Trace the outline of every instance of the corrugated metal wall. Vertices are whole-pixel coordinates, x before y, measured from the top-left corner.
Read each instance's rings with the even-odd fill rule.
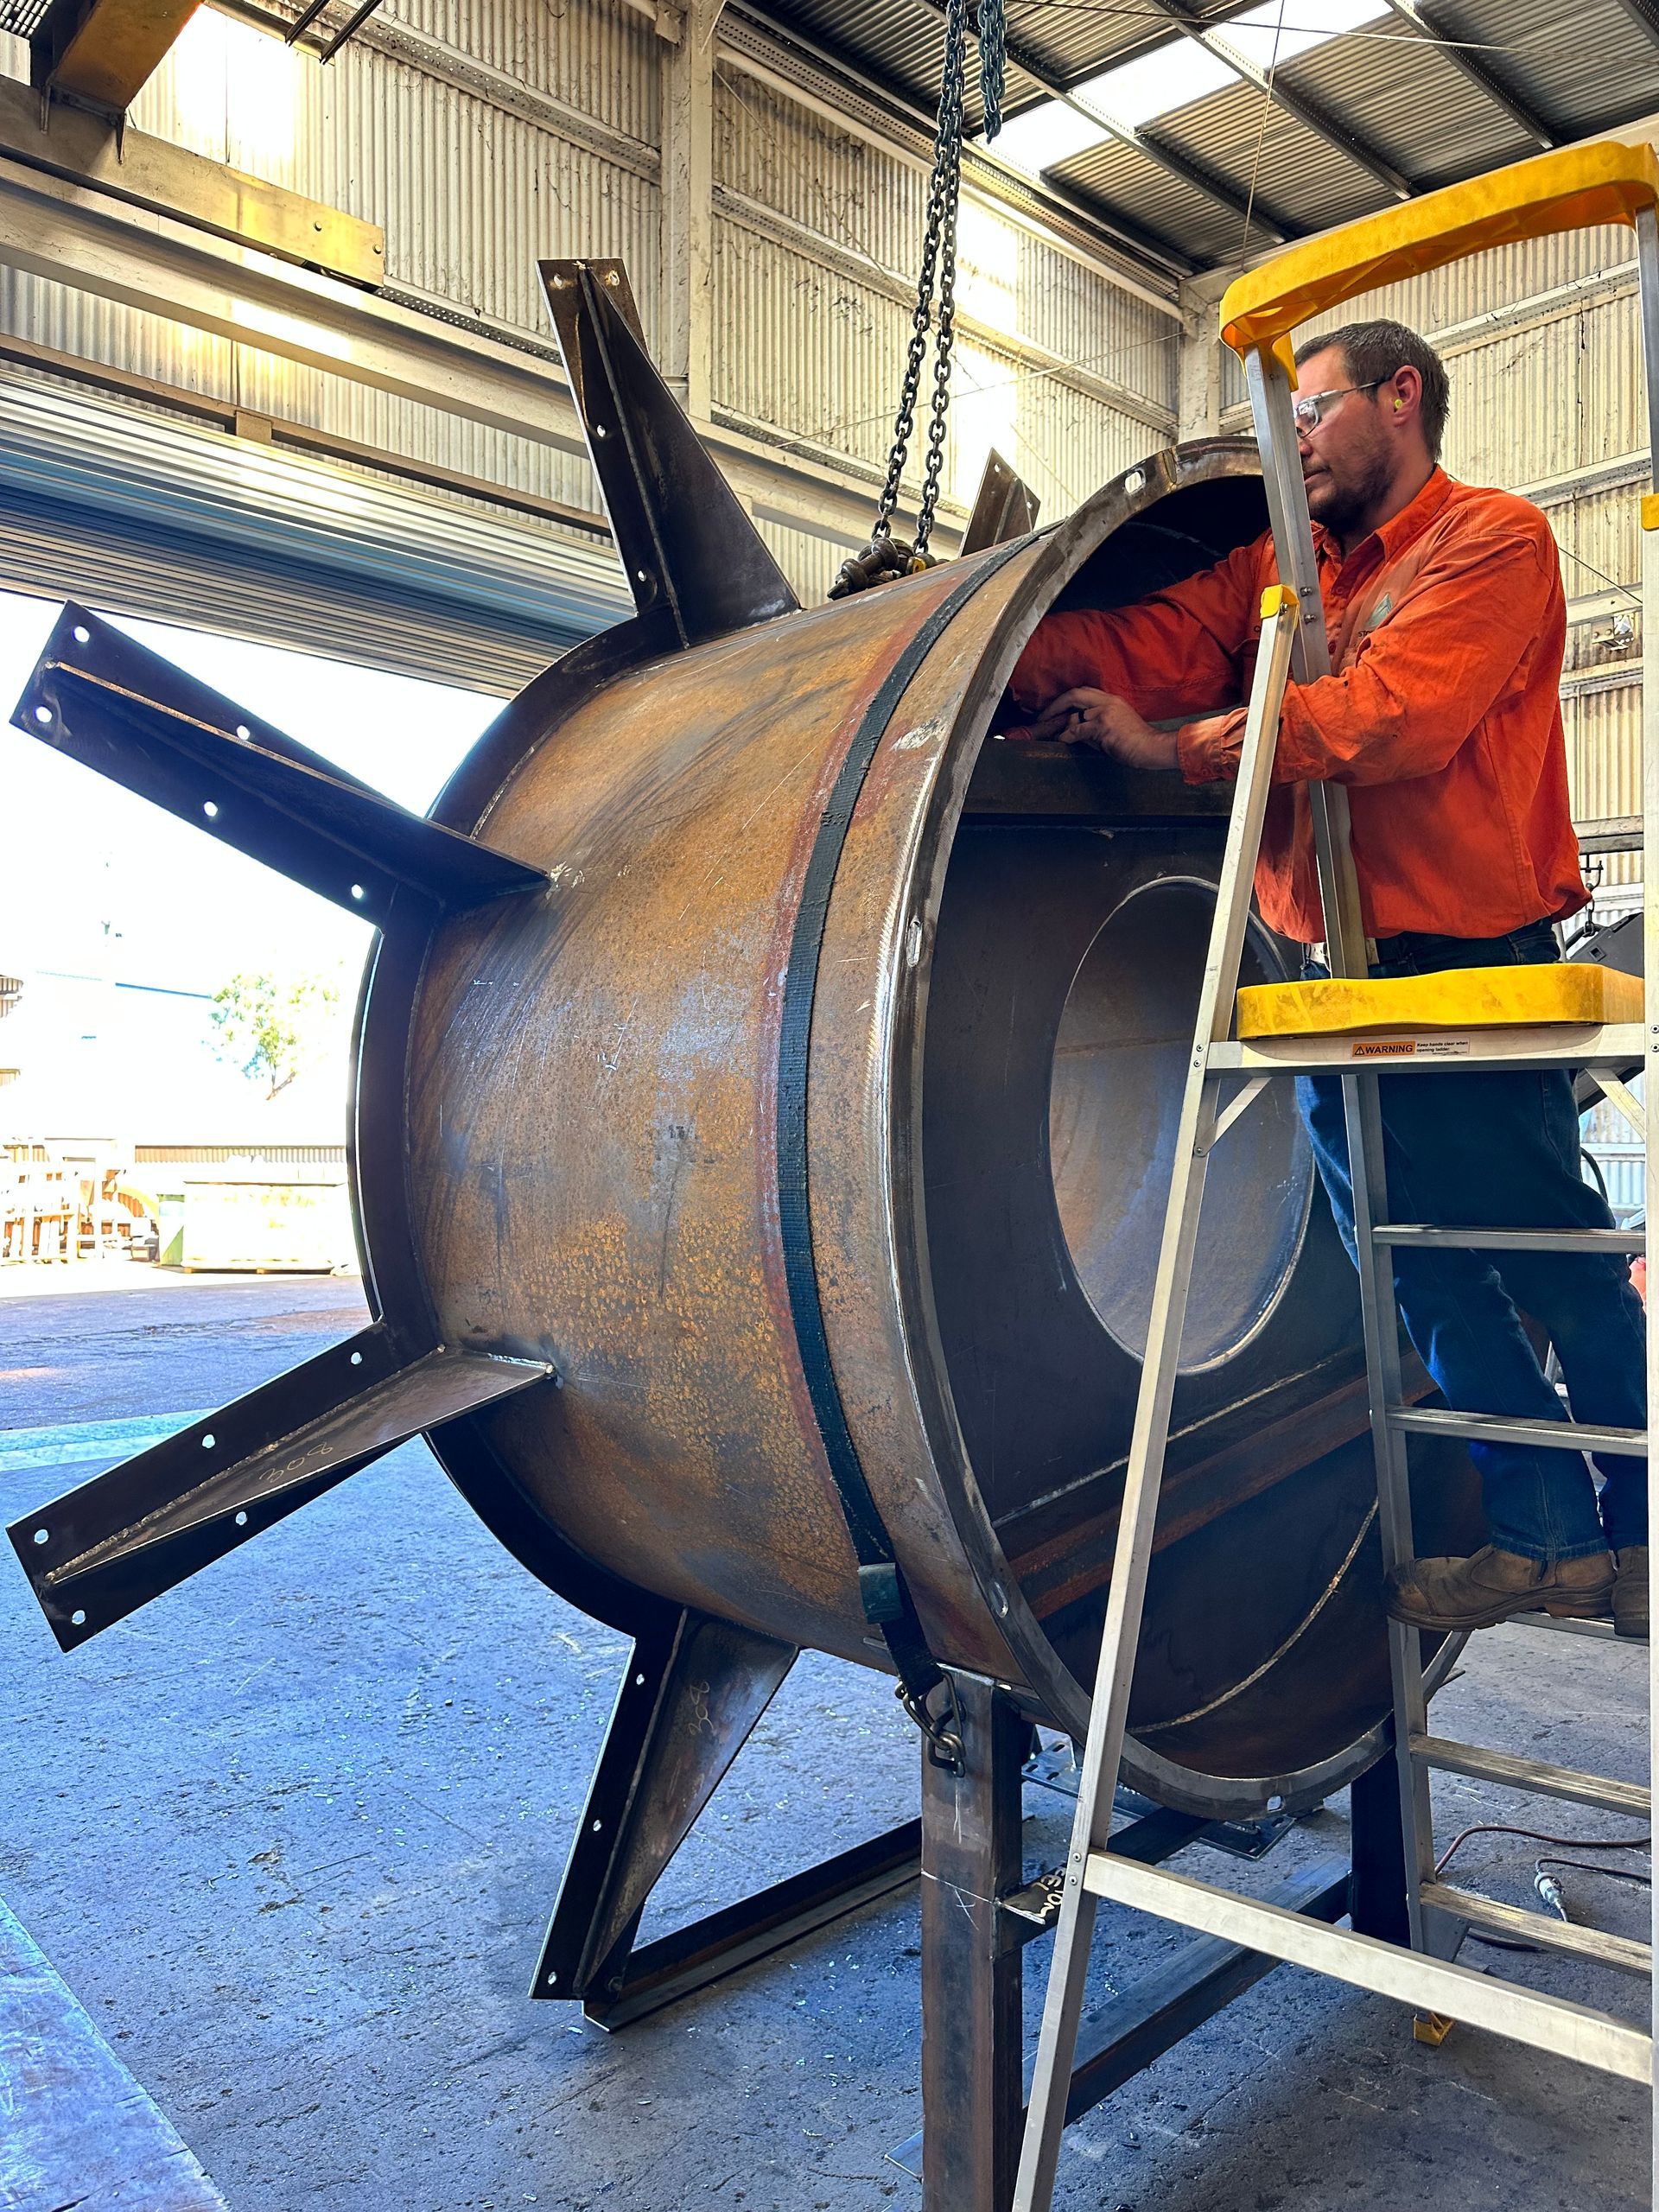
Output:
[[[885,466],[913,304],[913,273],[921,251],[926,179],[913,165],[809,112],[727,60],[719,71],[716,118],[717,245],[715,408],[736,427],[768,426],[874,468]],[[969,503],[992,445],[1028,477],[1052,518],[1172,435],[1177,394],[1179,327],[1171,318],[983,201],[965,197],[959,219],[957,360],[946,495]],[[1096,388],[1103,381],[1126,387],[1127,406]]]
[[[1463,480],[1503,485],[1536,499],[1548,516],[1559,545],[1573,620],[1561,691],[1575,813],[1581,822],[1640,810],[1641,621],[1639,499],[1646,480],[1647,445],[1632,234],[1616,226],[1516,245],[1362,297],[1325,323],[1388,315],[1421,330],[1443,349],[1452,390],[1444,461]],[[1599,905],[1618,906],[1618,887],[1640,879],[1639,859],[1610,854],[1598,863]],[[1230,353],[1223,356],[1228,424],[1247,424],[1241,375]]]
[[[619,0],[563,0],[556,11],[510,0],[391,0],[328,68],[209,7],[200,11],[132,111],[133,127],[383,226],[388,287],[546,346],[550,336],[534,266],[539,257],[593,251],[626,262],[651,343],[662,328],[661,44],[648,17]],[[717,64],[715,407],[723,424],[788,446],[805,464],[872,484],[886,459],[906,343],[926,185],[914,159],[827,120],[726,54]],[[945,495],[966,505],[993,444],[1032,480],[1051,519],[1173,433],[1179,322],[1001,207],[970,196],[961,211],[958,347]],[[0,330],[69,353],[484,480],[591,509],[598,497],[584,461],[247,346],[209,337],[60,284],[0,270]],[[803,530],[773,533],[797,588],[815,595],[845,551]],[[27,75],[22,45],[4,41],[0,67]]]

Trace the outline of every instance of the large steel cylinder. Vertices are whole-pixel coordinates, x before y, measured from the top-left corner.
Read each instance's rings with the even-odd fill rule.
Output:
[[[826,1453],[826,1420],[844,1420],[937,1658],[1015,1687],[1033,1713],[1080,1732],[1100,1624],[1222,824],[1198,797],[1108,775],[1080,813],[1005,794],[1026,771],[991,733],[995,711],[1022,643],[1055,603],[1116,605],[1211,562],[1264,526],[1253,449],[1214,441],[1161,454],[1106,488],[1060,526],[858,596],[649,658],[620,631],[567,658],[505,712],[439,803],[438,818],[551,875],[550,897],[484,906],[442,921],[420,958],[381,954],[362,1011],[359,1126],[407,1128],[407,1153],[359,1148],[360,1226],[378,1300],[430,1299],[446,1344],[551,1361],[561,1382],[448,1425],[434,1440],[457,1480],[526,1560],[574,1594],[570,1563],[793,1642],[880,1666]],[[1389,1686],[1355,1294],[1287,1090],[1276,1086],[1227,1137],[1211,1173],[1131,1726],[1128,1773],[1166,1801],[1213,1813],[1313,1802],[1376,1755]],[[1462,1484],[1423,1484],[1424,1548],[1464,1510]],[[1256,980],[1284,974],[1287,950],[1257,928],[1245,964]]]

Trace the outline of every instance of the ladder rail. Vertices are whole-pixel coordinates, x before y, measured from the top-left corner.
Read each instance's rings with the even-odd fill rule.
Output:
[[[1626,1817],[1651,1821],[1651,1791],[1644,1786],[1595,1776],[1433,1735],[1411,1738],[1411,1752],[1432,1769],[1485,1781],[1516,1791],[1580,1803]],[[1532,1623],[1535,1616],[1519,1616],[1521,1622]]]
[[[1643,648],[1643,971],[1647,989],[1643,1077],[1659,1066],[1659,881],[1645,857],[1659,849],[1659,217],[1651,204],[1637,210],[1635,220],[1643,356],[1650,446],[1650,492],[1642,503]],[[1633,1102],[1622,1084],[1609,1093],[1640,1131],[1644,1150],[1646,1187],[1650,1194],[1659,1185],[1659,1118],[1643,1110],[1638,1120],[1629,1112]],[[1650,1642],[1649,1661],[1650,1776],[1659,1771],[1659,1654]],[[1659,1389],[1659,1330],[1650,1318],[1646,1334],[1648,1418]],[[1649,1452],[1647,1463],[1649,1529],[1659,1512],[1659,1458]],[[1659,2204],[1659,2104],[1653,2112],[1651,2186],[1653,2201]],[[1659,1954],[1659,1891],[1653,1891],[1650,1943]],[[1656,1983],[1649,2016],[1650,2027],[1659,2032],[1659,1987]],[[1652,1096],[1652,1086],[1643,1080],[1643,1107]]]
[[[1096,1904],[1084,1878],[1090,1856],[1107,1847],[1122,1750],[1209,1154],[1216,1137],[1220,1079],[1209,1070],[1210,1046],[1229,1030],[1249,912],[1253,874],[1270,786],[1278,722],[1288,676],[1299,608],[1294,591],[1281,586],[1264,598],[1262,644],[1254,674],[1240,761],[1238,791],[1230,822],[1175,1147],[1175,1169],[1166,1208],[1084,1756],[1014,2202],[1014,2212],[1033,2212],[1052,2197],[1082,2008]]]
[[[1106,1853],[1093,1854],[1088,1877],[1100,1895],[1201,1933],[1245,1945],[1291,1965],[1302,1966],[1427,2012],[1445,2012],[1529,2045],[1643,2084],[1651,2077],[1652,2048],[1648,2036],[1617,2018],[1462,1965],[1338,1928],[1306,1922],[1274,1905],[1194,1879],[1166,1867],[1149,1868]],[[1516,1912],[1529,1937],[1542,1916]],[[1446,1891],[1461,1916],[1465,1893]],[[1514,1909],[1491,1907],[1494,1916]]]
[[[1373,1405],[1372,1438],[1379,1505],[1379,1529],[1385,1570],[1412,1555],[1408,1465],[1404,1436],[1375,1417],[1377,1403],[1396,1406],[1404,1400],[1391,1258],[1371,1240],[1374,1221],[1388,1212],[1379,1090],[1375,1075],[1344,1073],[1341,1078],[1364,1350]],[[1298,627],[1297,679],[1306,684],[1331,672],[1319,575],[1294,413],[1291,375],[1280,356],[1263,346],[1247,353],[1244,368],[1262,454],[1276,558],[1290,565],[1305,616]],[[1424,1938],[1419,1888],[1434,1873],[1427,1775],[1406,1748],[1409,1735],[1427,1728],[1419,1633],[1390,1620],[1388,1633],[1396,1759],[1405,1831],[1408,1918],[1412,1944],[1421,1949]],[[1348,793],[1339,784],[1312,785],[1309,792],[1326,944],[1332,974],[1363,977],[1370,964],[1351,836]]]

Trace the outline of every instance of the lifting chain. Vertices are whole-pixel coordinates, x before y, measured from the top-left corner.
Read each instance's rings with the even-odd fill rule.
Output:
[[[937,564],[928,548],[941,490],[954,337],[956,262],[969,0],[944,0],[945,48],[916,303],[893,437],[875,525],[868,548],[842,563],[831,599]],[[913,543],[893,537],[892,525],[912,440],[930,333],[934,335],[934,370],[922,496]],[[1006,60],[1004,0],[976,0],[982,101],[988,139],[999,132]]]

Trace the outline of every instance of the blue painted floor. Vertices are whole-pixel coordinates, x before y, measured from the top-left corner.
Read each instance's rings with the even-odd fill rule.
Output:
[[[893,1901],[613,2039],[524,1991],[626,1653],[619,1640],[554,1599],[498,1548],[417,1445],[406,1447],[68,1658],[59,1656],[11,1560],[0,1560],[0,1891],[238,2212],[493,2212],[529,2203],[574,2212],[679,2212],[688,2205],[842,2212],[917,2205],[920,2191],[884,2154],[918,2126],[914,1901]],[[1644,2113],[1636,2093],[1465,2031],[1427,2051],[1389,2005],[1281,1970],[1071,2133],[1057,2203],[1070,2212],[1285,2212],[1307,2206],[1403,2212],[1607,2212],[1646,2203]],[[361,1324],[354,1285],[277,1277],[0,1301],[0,1513],[10,1519],[92,1472],[109,1455],[303,1358]],[[728,1900],[907,1816],[916,1806],[915,1749],[883,1683],[833,1662],[803,1661],[664,1884],[646,1932]],[[1566,1763],[1632,1774],[1641,1758],[1643,1653],[1510,1629],[1480,1639],[1435,1711],[1442,1726]],[[1482,1836],[1458,1856],[1458,1877],[1522,1903],[1539,1846]],[[1102,1993],[1159,1962],[1181,1938],[1109,1915],[1096,1982]],[[1251,1872],[1263,1887],[1343,1842],[1338,1807]],[[1520,1972],[1636,2016],[1636,1985],[1523,1960]],[[1602,1926],[1638,1931],[1645,1896],[1605,1882],[1572,1894]],[[1516,1815],[1511,1801],[1448,1780],[1442,1828]],[[1027,1833],[1033,1871],[1059,1853],[1065,1807],[1033,1790]],[[1627,1825],[1563,1807],[1533,1821],[1561,1833],[1618,1834]],[[1202,1848],[1177,1863],[1215,1880],[1240,1870]],[[1033,2027],[1041,1994],[1040,1945],[1027,1987]]]

